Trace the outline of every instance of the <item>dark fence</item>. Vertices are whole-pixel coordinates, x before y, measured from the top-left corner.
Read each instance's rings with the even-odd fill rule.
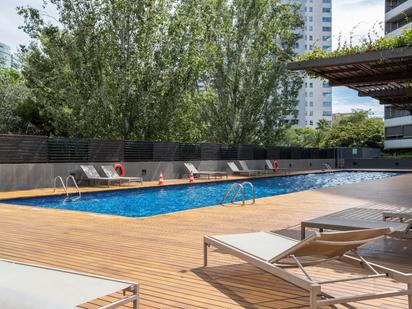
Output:
[[[0,163],[40,163],[75,162],[114,162],[121,161],[130,162],[153,161],[179,161],[202,160],[252,160],[275,159],[335,159],[335,149],[327,149],[269,146],[243,145],[227,145],[206,143],[199,144],[168,142],[127,141],[113,140],[58,138],[50,138],[42,136],[32,136],[0,135]]]

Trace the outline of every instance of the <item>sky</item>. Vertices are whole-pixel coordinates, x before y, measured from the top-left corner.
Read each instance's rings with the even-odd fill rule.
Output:
[[[384,0],[332,0],[332,14],[333,41],[332,48],[336,49],[340,36],[342,41],[348,40],[352,32],[355,41],[367,35],[371,28],[375,28],[379,33],[383,35],[383,31],[378,24],[384,21]],[[0,42],[8,44],[11,48],[13,52],[17,51],[20,44],[26,45],[31,39],[21,30],[17,28],[23,24],[23,19],[16,12],[16,6],[31,6],[40,9],[44,16],[56,16],[56,12],[49,7],[45,10],[42,8],[43,0],[0,0]],[[370,109],[375,116],[383,117],[383,107],[379,105],[378,101],[370,98],[358,97],[356,92],[345,87],[337,87],[333,89],[333,113],[342,112],[349,112],[353,109],[358,108],[368,110]]]

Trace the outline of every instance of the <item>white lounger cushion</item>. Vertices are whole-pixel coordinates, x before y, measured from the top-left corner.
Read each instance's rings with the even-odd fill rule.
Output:
[[[130,284],[78,274],[32,266],[4,261],[0,261],[0,308],[11,309],[62,309],[75,308],[79,305],[122,290],[130,286]]]
[[[269,261],[275,257],[296,245],[299,241],[273,233],[265,232],[256,232],[252,233],[236,234],[216,236],[210,236],[210,238],[220,241],[237,249],[265,261]]]

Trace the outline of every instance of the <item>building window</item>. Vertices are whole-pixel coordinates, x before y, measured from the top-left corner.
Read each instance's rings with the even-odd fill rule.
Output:
[[[313,107],[314,103],[313,105],[313,101],[311,101],[309,102],[311,107]]]
[[[309,26],[309,31],[313,31],[313,26]]]
[[[322,36],[322,39],[324,42],[329,41],[331,40],[331,36]]]
[[[323,97],[327,97],[328,98],[332,97],[332,93],[330,92],[324,92],[323,95]]]
[[[309,97],[313,97],[313,92],[310,92],[309,95]]]
[[[332,116],[332,112],[330,111],[323,111],[323,116]]]
[[[313,40],[313,36],[311,35],[309,35],[309,40],[312,41]]]
[[[310,111],[309,114],[309,116],[313,116],[313,111]]]
[[[322,22],[331,22],[332,20],[332,18],[330,17],[323,17],[322,20]]]
[[[313,127],[313,121],[311,119],[309,123],[311,127],[312,125]]]
[[[323,88],[330,88],[331,87],[328,82],[323,82]]]
[[[313,88],[313,83],[311,81],[309,84],[309,88]]]
[[[323,3],[330,4],[331,2],[331,0],[323,0]]]
[[[327,45],[323,45],[325,46],[322,46],[322,49],[326,51],[331,51],[331,46]]]
[[[309,22],[313,22],[313,17],[311,15],[309,18]]]
[[[332,30],[330,26],[324,26],[323,28],[322,26],[322,31],[329,32],[333,31]]]
[[[325,13],[331,13],[331,8],[322,8],[322,12]]]
[[[328,101],[326,101],[322,103],[323,107],[331,107],[332,106],[332,102]]]
[[[313,7],[309,7],[309,12],[313,12]]]

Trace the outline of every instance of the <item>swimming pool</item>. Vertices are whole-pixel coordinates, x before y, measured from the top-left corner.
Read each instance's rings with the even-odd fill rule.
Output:
[[[227,188],[235,181],[196,184],[121,190],[82,194],[81,200],[75,201],[64,201],[65,197],[61,196],[53,196],[8,200],[0,202],[12,204],[71,210],[132,217],[145,217],[220,204],[219,203]],[[311,189],[315,189],[362,182],[400,175],[402,173],[384,172],[330,172],[332,173],[311,174],[279,177],[261,178],[250,181],[254,184],[256,198],[266,197]],[[251,198],[250,190],[246,189],[246,200]]]

